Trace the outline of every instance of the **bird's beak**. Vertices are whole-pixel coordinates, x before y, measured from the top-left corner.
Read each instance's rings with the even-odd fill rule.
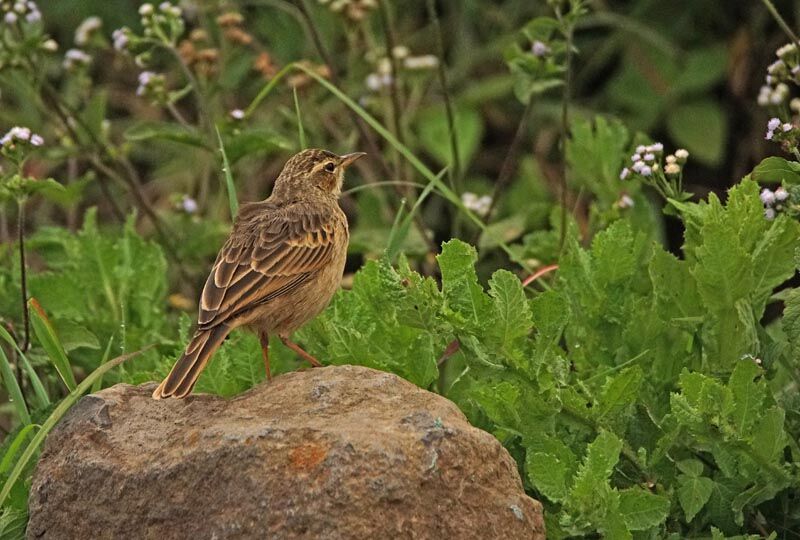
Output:
[[[364,152],[355,152],[340,156],[341,160],[341,166],[346,169],[348,167],[357,160],[363,156],[368,155]]]

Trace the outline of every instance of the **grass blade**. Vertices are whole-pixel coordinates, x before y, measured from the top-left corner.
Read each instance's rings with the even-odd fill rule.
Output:
[[[3,380],[3,383],[11,401],[16,409],[20,422],[24,425],[29,425],[31,421],[30,415],[17,380],[15,377],[9,361],[2,348],[0,348],[0,374]]]
[[[141,350],[118,357],[100,366],[90,374],[67,396],[60,402],[41,426],[39,430],[25,449],[9,475],[0,493],[0,508],[2,506],[12,489],[31,459],[38,449],[50,431],[69,409],[96,380],[107,372],[125,361],[142,353],[153,346],[149,346]]]
[[[0,337],[16,350],[30,381],[37,399],[37,407],[42,408],[46,407],[50,405],[50,399],[38,375],[33,368],[26,356],[19,347],[7,330],[0,325]]]
[[[21,429],[17,434],[14,439],[8,447],[0,462],[0,475],[5,475],[11,467],[14,458],[29,434],[34,428],[40,428],[39,424],[28,424]]]
[[[219,144],[219,148],[223,162],[223,170],[225,177],[231,215],[231,219],[234,220],[238,213],[238,203],[236,191],[230,166],[222,139],[219,129],[215,125],[215,128]]]
[[[28,303],[31,308],[31,324],[37,338],[55,367],[67,388],[72,392],[76,387],[76,382],[68,359],[65,351],[54,329],[41,305],[35,298],[31,298]]]
[[[301,115],[299,102],[296,87],[293,87],[293,93],[295,109],[296,119],[297,117],[299,144],[301,149],[307,148],[307,144]]]
[[[101,365],[104,364],[108,361],[111,351],[112,344],[115,337],[112,335],[108,342],[107,346],[105,350],[101,361]],[[91,391],[93,393],[97,392],[101,389],[103,378],[102,374],[95,382],[92,386]]]

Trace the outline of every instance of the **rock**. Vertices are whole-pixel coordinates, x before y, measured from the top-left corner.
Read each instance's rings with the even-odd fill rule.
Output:
[[[342,539],[426,538],[545,539],[541,504],[525,495],[514,460],[492,435],[470,426],[461,412],[449,401],[390,374],[362,367],[338,366],[288,373],[230,400],[208,395],[195,395],[183,400],[152,400],[153,383],[140,386],[118,385],[82,399],[49,435],[33,478],[27,538],[70,539],[309,538]]]

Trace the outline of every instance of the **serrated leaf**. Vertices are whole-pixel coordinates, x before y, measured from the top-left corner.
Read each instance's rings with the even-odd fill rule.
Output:
[[[622,440],[613,433],[603,430],[593,442],[588,445],[586,456],[577,473],[570,495],[571,497],[580,498],[591,497],[593,492],[601,485],[606,485],[610,475],[619,458],[619,454],[622,448]]]
[[[738,300],[745,297],[752,289],[753,280],[751,259],[741,246],[736,236],[736,232],[726,227],[721,223],[709,223],[703,229],[703,244],[696,249],[697,261],[691,271],[697,281],[698,290],[706,304],[713,309],[718,310],[730,309]]]
[[[669,513],[670,502],[668,498],[637,488],[631,488],[620,491],[620,501],[619,510],[629,530],[634,531],[646,530],[663,523]]]
[[[491,302],[478,281],[474,265],[477,259],[477,255],[473,247],[459,240],[452,240],[442,245],[442,253],[436,257],[442,274],[442,289],[445,307],[461,318],[467,326],[473,329],[492,324],[492,311]]]
[[[506,349],[511,347],[514,341],[529,334],[532,328],[532,317],[529,305],[520,281],[513,273],[502,269],[495,272],[489,282],[489,294],[492,299],[493,314],[493,324],[490,330],[491,334],[495,336],[501,349]]]
[[[604,386],[597,411],[597,421],[602,425],[606,425],[617,416],[622,414],[637,400],[639,389],[643,380],[643,374],[641,368],[636,366],[625,369],[607,380]]]
[[[697,514],[709,500],[715,483],[710,478],[704,477],[693,477],[682,475],[677,478],[680,485],[678,489],[678,499],[686,517],[686,522],[691,522]]]
[[[784,429],[785,419],[785,414],[784,410],[778,407],[772,407],[763,413],[752,434],[753,445],[753,451],[762,458],[769,462],[774,462],[779,459],[782,454],[784,448],[787,444],[787,436]]]
[[[737,363],[729,380],[728,386],[733,394],[734,404],[732,420],[742,438],[749,433],[756,420],[760,417],[765,394],[763,382],[759,383],[755,382],[755,378],[761,375],[761,370],[752,360],[742,360]]]

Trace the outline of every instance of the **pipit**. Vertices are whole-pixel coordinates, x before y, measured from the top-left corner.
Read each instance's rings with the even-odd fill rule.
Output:
[[[277,335],[283,343],[314,366],[320,366],[319,361],[289,339],[291,334],[322,311],[327,305],[340,284],[344,266],[349,235],[346,217],[338,204],[345,169],[364,154],[360,152],[340,156],[321,149],[307,149],[290,158],[276,180],[271,196],[264,201],[245,204],[240,208],[231,233],[218,255],[201,294],[197,330],[185,350],[168,375],[153,393],[155,399],[170,397],[182,398],[190,393],[203,369],[230,332],[237,327],[246,327],[259,335],[267,376],[271,377],[269,365],[269,335]]]

